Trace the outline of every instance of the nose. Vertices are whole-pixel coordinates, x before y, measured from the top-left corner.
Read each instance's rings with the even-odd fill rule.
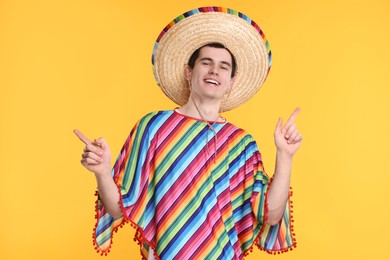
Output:
[[[218,76],[219,75],[219,71],[217,66],[211,66],[209,72],[209,74],[213,75],[217,75]]]

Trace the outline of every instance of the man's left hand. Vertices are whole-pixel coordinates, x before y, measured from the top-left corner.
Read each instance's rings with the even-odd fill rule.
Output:
[[[274,134],[274,138],[276,147],[278,151],[286,154],[292,157],[296,152],[300,146],[302,142],[302,136],[297,129],[294,121],[300,111],[300,108],[296,108],[287,121],[283,127],[282,118],[279,118],[276,127]]]

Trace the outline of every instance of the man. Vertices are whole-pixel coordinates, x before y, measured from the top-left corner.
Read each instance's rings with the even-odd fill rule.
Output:
[[[259,27],[247,17],[232,10],[215,7],[194,9],[177,18],[163,30],[156,43],[152,59],[156,79],[166,95],[181,106],[173,110],[153,112],[143,117],[133,128],[122,149],[112,170],[110,166],[111,153],[108,145],[103,138],[91,141],[76,129],[75,134],[86,144],[81,162],[89,170],[95,173],[98,185],[97,222],[94,235],[98,252],[109,253],[113,231],[126,222],[130,222],[138,230],[136,235],[141,247],[141,253],[144,258],[179,259],[241,259],[255,245],[269,252],[285,252],[296,244],[292,235],[291,218],[289,210],[290,180],[292,160],[302,141],[301,134],[297,131],[294,121],[299,112],[297,108],[283,126],[281,118],[277,123],[274,135],[277,150],[275,171],[272,182],[265,173],[260,153],[252,136],[224,119],[220,114],[245,102],[256,92],[267,76],[270,64],[270,52]],[[236,46],[237,38],[249,43],[246,47]],[[182,68],[180,60],[185,60],[186,65]]]

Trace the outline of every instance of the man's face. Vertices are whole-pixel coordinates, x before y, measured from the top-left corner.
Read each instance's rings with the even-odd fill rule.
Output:
[[[202,98],[220,101],[227,92],[229,92],[234,82],[235,77],[231,78],[232,66],[232,59],[230,53],[225,49],[206,46],[201,49],[198,57],[195,62],[194,68],[191,70],[187,65],[186,75],[188,80],[190,80],[192,85],[192,90],[198,97]]]

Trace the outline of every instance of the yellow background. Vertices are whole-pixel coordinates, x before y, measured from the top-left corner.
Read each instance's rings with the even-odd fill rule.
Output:
[[[303,108],[297,122],[305,140],[295,159],[292,180],[295,224],[299,248],[287,254],[274,257],[255,249],[248,259],[390,259],[388,247],[390,228],[388,224],[390,217],[389,203],[390,191],[389,163],[390,103],[389,77],[390,65],[390,3],[385,0],[360,1],[356,0],[237,1],[104,1],[84,0],[58,1],[42,0],[30,1],[0,0],[0,259],[103,259],[93,250],[91,235],[94,224],[95,178],[79,164],[83,145],[71,131],[78,128],[92,138],[104,136],[111,146],[115,158],[128,133],[138,118],[150,111],[175,107],[156,86],[151,69],[151,53],[155,39],[164,26],[179,14],[200,6],[217,5],[228,7],[245,13],[259,24],[269,40],[273,54],[273,66],[269,77],[259,93],[249,103],[223,116],[253,134],[262,152],[267,172],[273,173],[274,157],[273,131],[279,115],[286,119],[297,105]],[[139,259],[138,246],[133,241],[134,230],[128,225],[115,236],[112,251],[106,259]]]

